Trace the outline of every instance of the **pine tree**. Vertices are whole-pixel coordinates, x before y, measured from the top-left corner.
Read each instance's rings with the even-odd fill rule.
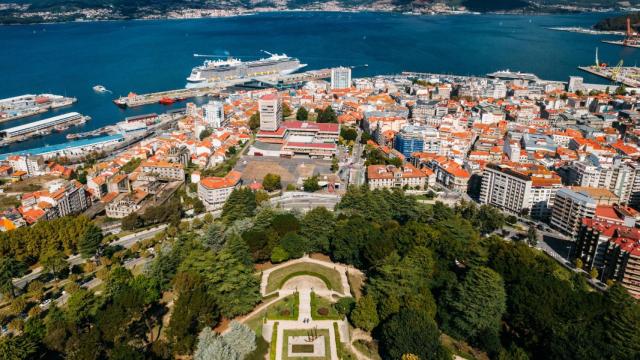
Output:
[[[506,294],[503,281],[500,275],[491,269],[484,267],[476,267],[471,269],[460,284],[452,303],[453,312],[452,317],[452,328],[457,335],[462,338],[471,339],[485,331],[499,331],[501,318],[506,309]]]
[[[216,252],[220,251],[224,246],[226,241],[224,225],[218,222],[214,222],[209,225],[206,229],[205,234],[201,237],[204,246]]]
[[[616,359],[637,358],[640,354],[640,306],[621,285],[617,284],[609,289],[605,296],[609,304],[605,317],[606,321],[606,337],[611,346]]]
[[[89,258],[95,255],[98,248],[103,238],[102,232],[100,228],[92,224],[90,224],[87,228],[83,236],[79,239],[78,244],[79,251],[83,258]]]

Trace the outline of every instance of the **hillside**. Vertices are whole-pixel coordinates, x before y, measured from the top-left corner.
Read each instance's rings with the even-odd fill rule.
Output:
[[[640,23],[640,13],[631,13],[629,14],[607,18],[600,21],[596,24],[594,26],[595,29],[605,31],[614,31],[612,30],[621,31],[626,31],[626,19],[630,17],[632,27],[637,28]]]

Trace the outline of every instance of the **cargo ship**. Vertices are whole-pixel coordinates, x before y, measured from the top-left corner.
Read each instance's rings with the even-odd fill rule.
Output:
[[[191,73],[187,79],[187,88],[212,86],[218,83],[226,80],[249,79],[256,77],[272,75],[285,75],[293,73],[306,66],[306,64],[301,64],[297,58],[290,57],[285,54],[273,54],[265,51],[270,57],[257,60],[244,62],[241,60],[231,57],[225,60],[206,60],[203,65],[198,66],[192,69]]]

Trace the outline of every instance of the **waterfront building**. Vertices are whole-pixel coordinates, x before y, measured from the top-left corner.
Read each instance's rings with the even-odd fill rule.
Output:
[[[283,113],[282,104],[280,99],[277,94],[270,94],[262,96],[259,100],[260,124],[260,130],[271,131],[277,131],[280,126],[283,117]]]
[[[339,67],[331,69],[331,89],[343,89],[350,88],[352,84],[351,73],[351,68],[347,67]]]
[[[0,130],[0,137],[9,139],[27,135],[40,131],[46,131],[58,125],[61,125],[76,121],[80,121],[84,119],[82,115],[76,112],[69,112],[71,113],[64,114],[41,120],[36,121],[13,127]]]
[[[27,176],[35,176],[44,174],[46,167],[44,160],[42,156],[22,155],[14,155],[7,158],[9,164],[13,169],[13,171],[21,171],[25,172]]]

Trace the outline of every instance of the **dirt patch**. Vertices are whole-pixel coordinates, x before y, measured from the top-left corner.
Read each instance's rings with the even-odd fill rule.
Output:
[[[254,268],[255,268],[256,271],[262,271],[267,270],[274,267],[276,265],[270,262],[264,262],[266,263],[255,264]]]
[[[314,291],[321,290],[328,290],[326,284],[320,279],[313,276],[303,275],[301,276],[297,276],[289,280],[282,286],[281,290],[292,290],[313,289]]]
[[[222,318],[218,324],[214,329],[216,332],[221,333],[227,329],[228,328],[231,321],[231,320],[226,318]]]
[[[309,255],[310,258],[328,262],[331,262],[331,258],[327,255],[320,253],[313,253]]]
[[[363,274],[352,270],[347,272],[347,278],[352,295],[357,301],[362,295],[362,289],[364,284],[365,278]]]

